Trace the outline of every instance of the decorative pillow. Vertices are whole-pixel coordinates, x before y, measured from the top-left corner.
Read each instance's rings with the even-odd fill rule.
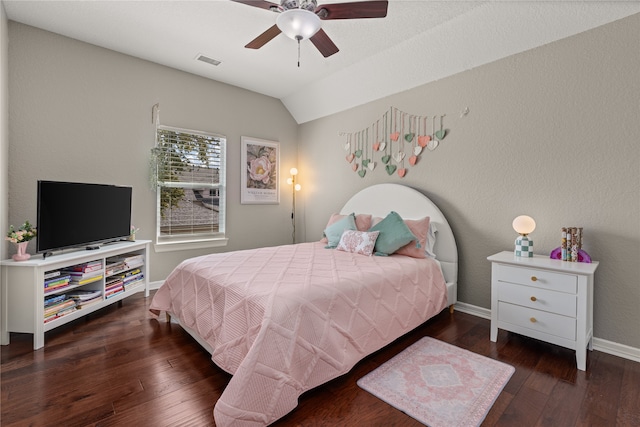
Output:
[[[430,217],[426,217],[418,220],[413,220],[405,219],[404,222],[410,230],[418,239],[420,245],[419,249],[413,241],[402,247],[395,252],[397,254],[404,255],[415,258],[426,258],[426,244],[428,237],[430,221]]]
[[[434,250],[435,243],[436,241],[437,225],[430,221],[429,220],[428,236],[424,245],[421,239],[419,241],[423,247],[426,255],[432,258],[436,258]],[[383,219],[379,217],[372,217],[372,226],[380,222]],[[416,236],[420,238],[416,231],[408,225],[410,229]],[[404,220],[406,224],[408,221],[413,221],[411,220]]]
[[[370,232],[377,231],[381,231],[376,241],[375,248],[375,255],[386,256],[392,254],[402,247],[413,241],[416,246],[419,247],[418,239],[410,230],[398,213],[392,211],[381,221],[369,229]]]
[[[368,214],[356,214],[355,219],[356,229],[359,231],[366,231],[370,228],[372,224],[371,225],[372,216]],[[331,225],[348,215],[342,215],[333,213],[331,216],[325,228]],[[319,241],[322,243],[328,243],[326,236],[322,236],[324,237]]]
[[[342,251],[370,256],[372,255],[379,232],[377,231],[369,232],[346,230],[342,235],[336,249]]]
[[[437,228],[436,224],[430,222],[428,236],[426,244],[425,251],[428,256],[432,258],[436,258],[436,255],[434,251],[434,247],[436,242],[436,236]]]
[[[335,248],[338,244],[342,235],[345,230],[356,230],[355,218],[355,214],[351,214],[328,226],[324,231],[324,233],[327,238],[327,244],[326,248]]]

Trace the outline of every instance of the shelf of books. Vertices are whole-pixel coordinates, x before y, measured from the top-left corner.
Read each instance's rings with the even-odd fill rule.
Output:
[[[25,332],[34,334],[34,349],[44,346],[44,332],[48,331],[143,290],[148,297],[148,265],[147,255],[149,240],[136,242],[122,242],[90,252],[79,252],[74,256],[54,256],[43,259],[18,263],[2,262],[3,266],[12,266],[3,270],[2,307],[8,311],[8,321],[2,332],[2,344],[8,344],[9,332]],[[33,285],[28,284],[35,281]]]

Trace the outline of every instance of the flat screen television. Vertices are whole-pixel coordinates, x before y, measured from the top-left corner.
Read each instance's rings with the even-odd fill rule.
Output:
[[[46,254],[57,250],[84,246],[91,250],[102,244],[126,238],[130,233],[131,221],[132,187],[100,184],[51,181],[39,180],[37,192],[37,252]]]

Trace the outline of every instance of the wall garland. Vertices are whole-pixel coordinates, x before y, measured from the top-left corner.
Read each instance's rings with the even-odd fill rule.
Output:
[[[392,107],[388,110],[383,116],[366,128],[357,132],[340,132],[339,136],[345,136],[344,149],[347,153],[346,161],[351,165],[351,169],[363,178],[370,172],[374,171],[378,165],[376,158],[381,162],[381,167],[390,176],[396,173],[400,178],[404,178],[408,171],[405,159],[408,155],[407,162],[409,167],[418,165],[425,148],[429,151],[435,150],[450,131],[444,128],[444,115],[436,116],[421,116],[409,114]],[[438,124],[440,129],[435,130]]]

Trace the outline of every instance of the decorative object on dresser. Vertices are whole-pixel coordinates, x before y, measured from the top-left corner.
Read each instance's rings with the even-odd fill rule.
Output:
[[[583,237],[583,227],[562,227],[561,232],[561,246],[554,249],[550,254],[550,258],[554,259],[558,259],[563,261],[591,263],[592,261],[588,253],[582,249]]]
[[[535,221],[530,216],[524,215],[514,218],[512,225],[515,231],[521,235],[515,240],[515,249],[514,254],[517,256],[533,257],[533,241],[528,238],[528,234],[532,233],[535,229],[536,225]]]
[[[34,350],[44,346],[44,333],[143,290],[148,297],[148,254],[150,241],[139,240],[135,242],[123,241],[102,246],[94,251],[78,250],[46,257],[38,255],[24,262],[2,261],[1,310],[5,319],[0,335],[2,346],[10,343],[10,332],[33,334]]]
[[[479,426],[484,419],[504,387],[515,371],[514,367],[504,363],[449,344],[430,337],[424,337],[358,381],[359,386],[382,400],[426,425],[433,426]]]
[[[490,340],[497,342],[498,329],[503,329],[575,350],[578,370],[586,370],[586,349],[592,350],[593,332],[593,297],[594,275],[599,263],[569,263],[539,255],[528,258],[514,256],[513,253],[505,251],[493,255],[487,258],[492,264],[492,295]]]

